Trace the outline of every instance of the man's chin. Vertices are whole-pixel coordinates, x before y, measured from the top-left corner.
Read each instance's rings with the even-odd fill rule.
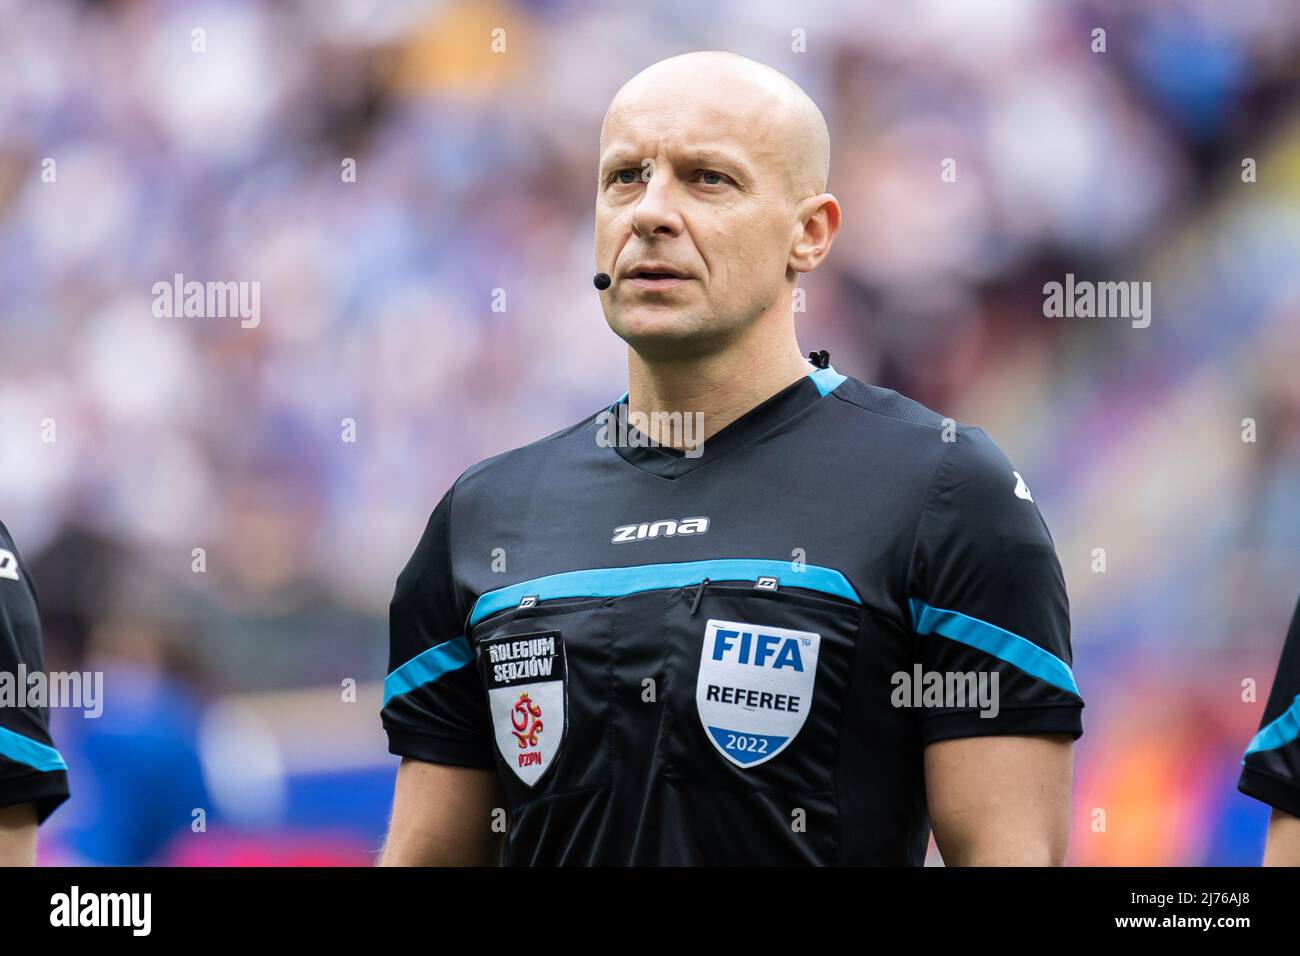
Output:
[[[625,311],[610,320],[611,329],[631,347],[645,357],[655,357],[659,355],[680,356],[682,352],[703,349],[716,337],[716,330],[710,329],[695,312],[678,309],[640,307]]]

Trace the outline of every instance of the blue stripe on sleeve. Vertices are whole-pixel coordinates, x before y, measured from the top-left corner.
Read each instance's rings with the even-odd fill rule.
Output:
[[[39,771],[46,772],[68,770],[65,761],[55,748],[46,745],[6,728],[0,727],[0,755],[12,760],[32,767]]]
[[[465,636],[459,636],[424,651],[393,671],[384,681],[384,707],[395,697],[437,680],[446,674],[463,666],[473,660],[473,653]]]
[[[1029,640],[990,623],[955,611],[935,608],[913,597],[909,602],[916,632],[920,634],[937,634],[970,646],[1009,663],[1023,671],[1051,685],[1081,697],[1069,666],[1055,655]]]
[[[1300,737],[1300,695],[1297,695],[1288,709],[1257,732],[1250,742],[1243,757],[1256,752],[1280,748]]]

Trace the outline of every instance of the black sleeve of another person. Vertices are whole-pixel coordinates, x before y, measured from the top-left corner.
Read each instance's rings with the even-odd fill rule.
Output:
[[[0,522],[0,807],[33,803],[40,823],[70,796],[66,767],[49,734],[47,700],[33,697],[34,688],[26,679],[44,668],[37,594],[33,582],[7,528]]]
[[[1292,620],[1259,730],[1248,746],[1242,761],[1243,766],[1238,785],[1240,791],[1294,816],[1300,817],[1300,602],[1298,602]]]

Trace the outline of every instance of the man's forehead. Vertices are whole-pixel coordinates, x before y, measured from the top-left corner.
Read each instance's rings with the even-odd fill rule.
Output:
[[[727,163],[750,167],[763,160],[764,153],[742,143],[712,135],[697,137],[689,134],[657,136],[647,133],[617,139],[607,144],[601,155],[601,166],[619,163],[640,164],[644,159],[656,157],[662,152],[673,158],[686,158]]]
[[[611,135],[626,135],[629,130],[659,133],[667,130],[712,131],[720,138],[746,139],[755,126],[767,127],[780,115],[782,103],[763,89],[729,90],[721,95],[716,85],[704,90],[697,85],[684,87],[676,83],[651,86],[643,83],[620,91],[608,109],[602,128],[602,143]]]
[[[726,159],[753,167],[774,158],[773,111],[762,114],[756,111],[721,108],[715,104],[678,102],[664,108],[652,109],[650,103],[613,104],[602,129],[601,144],[601,165],[617,159],[638,161],[661,151]]]

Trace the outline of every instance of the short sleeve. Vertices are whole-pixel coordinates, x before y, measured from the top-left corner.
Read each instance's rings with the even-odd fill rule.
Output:
[[[383,724],[389,739],[389,752],[429,762],[488,768],[494,766],[489,716],[484,693],[464,629],[466,613],[451,564],[451,513],[454,485],[437,505],[410,560],[399,575],[389,609],[390,645],[389,673],[384,683]]]
[[[0,523],[0,807],[33,803],[40,823],[70,796],[66,764],[54,745],[48,729],[48,700],[43,695],[50,682],[31,679],[44,671],[41,628],[35,588],[6,528]]]
[[[959,737],[1010,734],[1058,733],[1081,737],[1083,700],[1073,677],[1068,602],[1062,571],[1047,527],[1024,479],[982,429],[961,429],[937,466],[918,526],[908,574],[908,608],[915,640],[913,664],[931,688],[941,688],[920,714],[923,743]]]
[[[1298,603],[1291,622],[1274,681],[1258,731],[1248,745],[1242,760],[1242,770],[1238,785],[1239,791],[1300,818],[1300,603]]]

